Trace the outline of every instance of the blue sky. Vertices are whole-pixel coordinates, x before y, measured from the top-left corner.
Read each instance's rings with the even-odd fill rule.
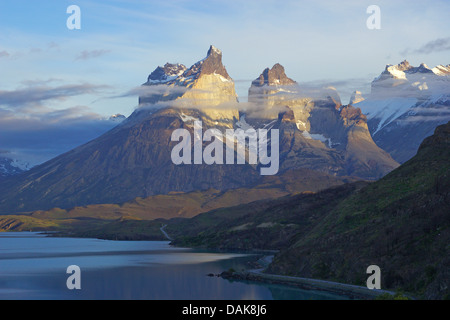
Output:
[[[131,96],[116,98],[145,82],[149,73],[166,62],[178,62],[189,66],[204,57],[211,43],[223,51],[223,61],[230,75],[236,82],[236,88],[241,100],[245,100],[250,81],[258,76],[264,68],[280,63],[285,67],[287,75],[300,83],[332,84],[337,88],[345,104],[352,90],[367,91],[371,80],[384,70],[385,64],[396,64],[405,59],[416,66],[423,62],[431,66],[450,63],[450,1],[367,1],[363,0],[323,1],[302,0],[292,1],[247,0],[239,1],[221,0],[203,1],[172,0],[160,1],[114,0],[110,1],[22,0],[0,0],[0,150],[4,149],[6,129],[10,138],[13,131],[40,130],[62,126],[67,128],[76,123],[77,131],[84,122],[101,121],[114,113],[131,114],[137,105],[137,97]],[[366,27],[367,7],[375,3],[381,8],[381,30],[370,30]],[[70,30],[66,28],[67,7],[74,4],[81,8],[81,30]],[[91,136],[98,134],[98,128]],[[8,139],[8,145],[15,144]]]

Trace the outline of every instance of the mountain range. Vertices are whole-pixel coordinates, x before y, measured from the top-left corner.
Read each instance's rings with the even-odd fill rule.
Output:
[[[415,155],[421,142],[433,133],[435,128],[439,125],[447,123],[450,119],[450,65],[445,66],[440,65],[430,69],[424,62],[418,67],[412,66],[405,60],[397,65],[387,65],[384,71],[372,81],[370,94],[366,96],[356,93],[357,100],[352,100],[351,104],[362,109],[368,118],[368,126],[375,143],[390,154],[398,163],[403,163]]]
[[[222,52],[211,45],[205,57],[189,67],[178,63],[168,63],[155,69],[140,87],[139,106],[128,118],[116,114],[110,118],[118,125],[94,140],[20,174],[12,159],[0,159],[0,231],[48,230],[61,232],[65,235],[127,240],[163,240],[169,234],[173,245],[232,250],[278,250],[266,272],[364,285],[367,265],[375,264],[381,267],[383,288],[406,291],[420,297],[439,299],[449,297],[449,181],[450,137],[448,76],[450,67],[441,66],[431,69],[424,65],[413,67],[406,61],[394,66],[390,65],[373,81],[370,95],[354,92],[348,105],[343,105],[337,90],[331,87],[306,90],[287,75],[280,63],[264,69],[250,84],[247,103],[239,102],[234,83],[222,62]],[[173,141],[174,130],[181,129],[195,139],[200,135],[194,124],[202,122],[202,135],[208,130],[244,130],[252,132],[279,130],[279,169],[276,175],[260,175],[264,162],[251,163],[250,156],[256,151],[249,146],[234,150],[234,156],[246,159],[243,164],[174,164],[170,154],[179,141]],[[215,136],[213,141],[226,143],[227,136]],[[208,141],[201,139],[201,148],[209,147]]]
[[[282,66],[277,64],[271,68],[266,68],[252,84],[249,90],[249,103],[240,106],[233,81],[222,62],[222,52],[211,45],[205,58],[188,68],[181,64],[169,63],[155,69],[141,87],[140,106],[130,117],[102,136],[15,177],[6,179],[0,186],[0,213],[26,212],[106,203],[121,203],[136,198],[168,193],[210,189],[225,190],[242,187],[251,187],[261,182],[259,171],[261,164],[225,165],[216,164],[176,165],[171,161],[171,151],[175,144],[170,138],[174,129],[186,129],[193,135],[193,124],[196,119],[202,121],[204,130],[214,128],[222,131],[228,129],[278,129],[280,133],[280,147],[279,173],[298,168],[312,169],[333,176],[351,176],[363,179],[378,179],[399,165],[388,153],[377,146],[372,139],[367,124],[367,119],[360,109],[349,105],[343,106],[335,89],[323,88],[314,96],[305,95],[296,82],[287,77]]]

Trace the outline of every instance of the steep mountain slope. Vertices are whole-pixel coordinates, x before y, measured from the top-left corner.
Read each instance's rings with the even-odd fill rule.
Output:
[[[326,174],[306,169],[295,169],[276,176],[265,176],[259,184],[250,188],[240,188],[223,191],[212,189],[184,193],[179,192],[134,199],[128,202],[117,204],[104,204],[90,205],[65,209],[56,208],[45,211],[41,210],[26,214],[0,216],[0,231],[44,231],[57,231],[68,233],[72,236],[83,236],[98,237],[110,239],[143,239],[147,240],[160,239],[160,233],[159,228],[151,228],[146,232],[144,226],[154,225],[144,221],[155,221],[155,226],[160,226],[160,221],[154,219],[187,218],[215,209],[243,204],[263,199],[268,200],[302,192],[314,192],[328,187],[332,185],[341,185],[355,180],[351,178],[330,176]],[[132,230],[142,229],[138,234],[132,235]],[[139,222],[143,223],[138,226]]]
[[[406,60],[397,65],[387,65],[385,70],[372,82],[371,93],[359,101],[354,101],[353,105],[360,108],[368,117],[368,126],[376,144],[386,151],[390,153],[395,160],[402,163],[413,157],[424,138],[432,134],[437,125],[443,124],[450,120],[450,80],[449,65],[445,66],[441,65],[431,69],[423,63],[418,67],[413,67]]]
[[[176,142],[171,141],[172,131],[177,128],[185,128],[192,130],[180,117],[179,113],[171,109],[163,109],[153,114],[145,116],[135,114],[139,121],[131,125],[125,125],[132,122],[132,118],[108,133],[88,143],[35,168],[11,181],[9,180],[0,186],[0,213],[8,213],[50,209],[56,207],[66,208],[97,203],[119,203],[139,197],[145,197],[155,194],[167,193],[171,191],[188,191],[214,188],[220,190],[251,184],[260,179],[260,174],[248,165],[230,166],[225,165],[209,166],[205,164],[176,166],[171,159],[171,151]]]
[[[450,293],[450,272],[448,268],[450,261],[450,251],[448,245],[450,241],[450,122],[437,128],[434,135],[424,140],[420,147],[417,155],[382,179],[370,185],[342,201],[313,228],[306,233],[297,235],[290,246],[275,258],[269,272],[297,275],[362,284],[367,277],[364,273],[368,265],[375,264],[380,266],[382,274],[382,288],[400,289],[416,293],[432,299],[441,298]]]
[[[202,247],[213,249],[240,250],[250,250],[254,249],[267,250],[278,250],[287,248],[292,242],[296,235],[306,233],[312,228],[331,210],[344,199],[357,190],[368,184],[367,182],[354,182],[326,189],[316,193],[309,192],[272,199],[266,199],[236,206],[217,209],[185,220],[169,220],[166,230],[174,239],[173,244],[177,246]]]
[[[0,179],[4,179],[4,178],[22,173],[28,169],[26,165],[25,166],[12,159],[3,157],[0,157]]]
[[[171,150],[178,143],[171,140],[172,132],[176,129],[187,129],[193,137],[193,120],[202,118],[205,128],[213,124],[219,128],[232,128],[234,118],[239,116],[236,106],[229,108],[214,108],[226,102],[236,102],[236,95],[233,82],[222,65],[220,51],[211,46],[206,58],[198,62],[188,69],[181,67],[174,68],[166,65],[166,70],[159,68],[150,76],[148,83],[142,87],[146,90],[141,98],[142,106],[134,112],[131,116],[109,132],[94,140],[35,168],[23,175],[0,185],[0,214],[50,209],[55,207],[68,208],[90,204],[107,203],[118,203],[131,200],[135,198],[177,191],[203,190],[212,188],[220,190],[253,184],[261,178],[258,172],[249,165],[174,165],[171,158]],[[166,102],[168,95],[175,108],[157,108],[149,102]],[[185,104],[197,109],[181,109]],[[170,80],[174,73],[179,74],[175,80]]]

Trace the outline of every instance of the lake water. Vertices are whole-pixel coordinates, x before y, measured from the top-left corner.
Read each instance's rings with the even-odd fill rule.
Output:
[[[255,255],[202,252],[197,250],[171,247],[168,242],[154,241],[114,241],[94,239],[64,238],[47,237],[42,234],[30,232],[19,233],[0,233],[0,299],[38,300],[55,299],[117,299],[126,300],[130,299],[189,300],[231,300],[246,299],[250,300],[295,299],[300,300],[345,299],[345,297],[318,291],[308,291],[282,286],[254,283],[230,281],[217,277],[207,277],[209,273],[217,274],[231,268],[238,270],[244,269],[249,260],[255,259]],[[78,265],[81,270],[81,290],[69,290],[66,285],[67,278],[71,275],[65,272],[70,265]]]

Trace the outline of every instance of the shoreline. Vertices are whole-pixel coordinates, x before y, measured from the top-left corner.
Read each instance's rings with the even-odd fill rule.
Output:
[[[330,281],[315,279],[298,277],[264,273],[264,271],[274,256],[264,256],[258,260],[258,262],[262,268],[256,269],[250,269],[242,271],[224,271],[219,276],[230,281],[249,281],[263,283],[275,284],[307,290],[314,290],[327,292],[347,297],[353,300],[372,300],[379,296],[387,293],[394,296],[396,292],[380,289],[375,289],[371,290],[366,287]]]
[[[393,296],[395,292],[383,290],[370,290],[365,287],[329,281],[305,278],[287,276],[271,274],[265,274],[256,269],[239,272],[235,272],[231,273],[227,271],[221,273],[220,275],[223,279],[241,281],[249,281],[263,283],[275,284],[293,287],[306,290],[314,290],[327,292],[348,297],[353,300],[372,300],[381,295],[387,293]]]
[[[239,253],[246,254],[258,254],[263,255],[257,261],[258,269],[249,269],[241,271],[224,271],[217,275],[224,279],[231,281],[250,281],[260,283],[276,284],[286,286],[307,290],[314,290],[327,292],[348,297],[355,300],[372,300],[381,295],[386,293],[394,296],[396,292],[380,289],[371,290],[366,287],[336,282],[316,279],[264,273],[264,271],[272,261],[274,255],[267,255],[267,253],[274,253],[278,251],[274,250],[254,250]],[[52,237],[59,233],[56,231],[35,231],[31,232],[45,236]],[[235,253],[238,251],[228,250],[216,250],[212,249],[207,251],[216,252],[230,252]],[[104,239],[97,237],[88,237],[90,238],[115,241],[130,241],[128,240],[120,240]],[[170,240],[152,240],[160,242],[169,242],[169,246],[179,247],[172,245]],[[31,231],[19,231],[19,233],[28,233]],[[199,249],[190,246],[188,249]],[[76,236],[73,238],[86,238]],[[410,296],[408,298],[414,298]]]

